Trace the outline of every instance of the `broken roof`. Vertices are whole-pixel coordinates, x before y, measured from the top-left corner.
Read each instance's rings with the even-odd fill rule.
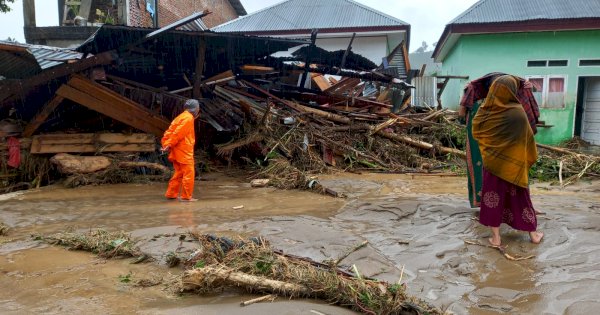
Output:
[[[447,24],[432,55],[436,62],[441,62],[456,43],[461,34],[503,33],[578,30],[600,29],[600,0],[526,0],[480,0],[464,12]]]
[[[316,28],[321,31],[325,29],[368,29],[385,27],[389,28],[408,29],[410,25],[403,21],[351,0],[331,0],[325,1],[303,0],[288,0],[228,22],[213,28],[215,32],[235,32],[242,33],[283,31],[296,30],[310,30]]]
[[[46,46],[25,44],[0,40],[0,76],[10,79],[21,79],[38,73],[45,69],[73,60],[81,58],[82,54],[72,50]]]

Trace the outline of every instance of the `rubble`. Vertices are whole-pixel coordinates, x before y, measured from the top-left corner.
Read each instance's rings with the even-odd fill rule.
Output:
[[[269,179],[269,185],[285,188],[310,188],[335,195],[318,184],[317,174],[338,170],[347,171],[433,173],[462,166],[464,135],[464,128],[457,123],[456,113],[445,109],[420,108],[411,106],[412,87],[405,45],[401,43],[377,68],[349,50],[332,53],[315,49],[316,31],[311,41],[247,36],[176,29],[211,12],[196,14],[159,30],[105,25],[75,51],[36,46],[35,51],[24,45],[1,42],[0,49],[8,61],[35,60],[36,54],[56,56],[50,67],[35,66],[17,71],[13,68],[0,74],[5,77],[0,83],[0,152],[1,188],[7,191],[52,183],[63,177],[49,162],[53,154],[92,155],[123,154],[94,176],[81,172],[76,180],[68,183],[100,183],[129,179],[136,174],[165,176],[155,165],[167,165],[165,157],[157,154],[158,141],[171,120],[181,112],[187,98],[197,98],[201,104],[201,113],[196,126],[198,149],[215,160],[251,168],[250,179]],[[272,53],[305,44],[294,57],[274,58]],[[112,171],[123,175],[107,180]]]

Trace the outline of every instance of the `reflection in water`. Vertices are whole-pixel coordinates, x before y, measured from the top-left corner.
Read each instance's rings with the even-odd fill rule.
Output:
[[[175,225],[180,226],[186,228],[195,227],[197,224],[194,217],[194,212],[191,207],[183,207],[179,208],[173,207],[168,210],[168,216],[167,225]]]

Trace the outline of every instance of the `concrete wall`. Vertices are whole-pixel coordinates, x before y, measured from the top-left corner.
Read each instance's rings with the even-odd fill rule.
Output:
[[[163,0],[159,2],[159,22],[160,28],[195,13],[205,10],[211,10],[211,14],[202,19],[209,28],[234,19],[238,17],[237,13],[228,0],[187,0],[167,1]],[[152,19],[149,13],[146,9],[146,1],[153,1],[151,0],[143,0],[135,1],[129,0],[129,26],[152,27]]]
[[[579,67],[579,59],[600,59],[600,30],[596,31],[575,31],[497,34],[465,35],[461,37],[455,46],[448,54],[443,62],[441,74],[446,75],[468,76],[472,80],[494,71],[503,72],[517,75],[522,77],[558,75],[566,77],[565,88],[565,108],[549,109],[541,108],[541,120],[554,127],[540,129],[536,138],[539,142],[549,144],[556,144],[573,136],[578,85],[578,76],[600,76],[600,67]],[[443,107],[457,108],[464,87],[468,80],[460,80],[452,79],[445,90],[442,99]],[[568,65],[564,67],[527,67],[527,60],[568,60]]]

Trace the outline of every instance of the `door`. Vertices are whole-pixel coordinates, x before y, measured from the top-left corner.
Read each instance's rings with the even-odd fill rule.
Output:
[[[584,100],[584,109],[582,127],[582,139],[596,145],[600,145],[600,78],[587,78]]]

